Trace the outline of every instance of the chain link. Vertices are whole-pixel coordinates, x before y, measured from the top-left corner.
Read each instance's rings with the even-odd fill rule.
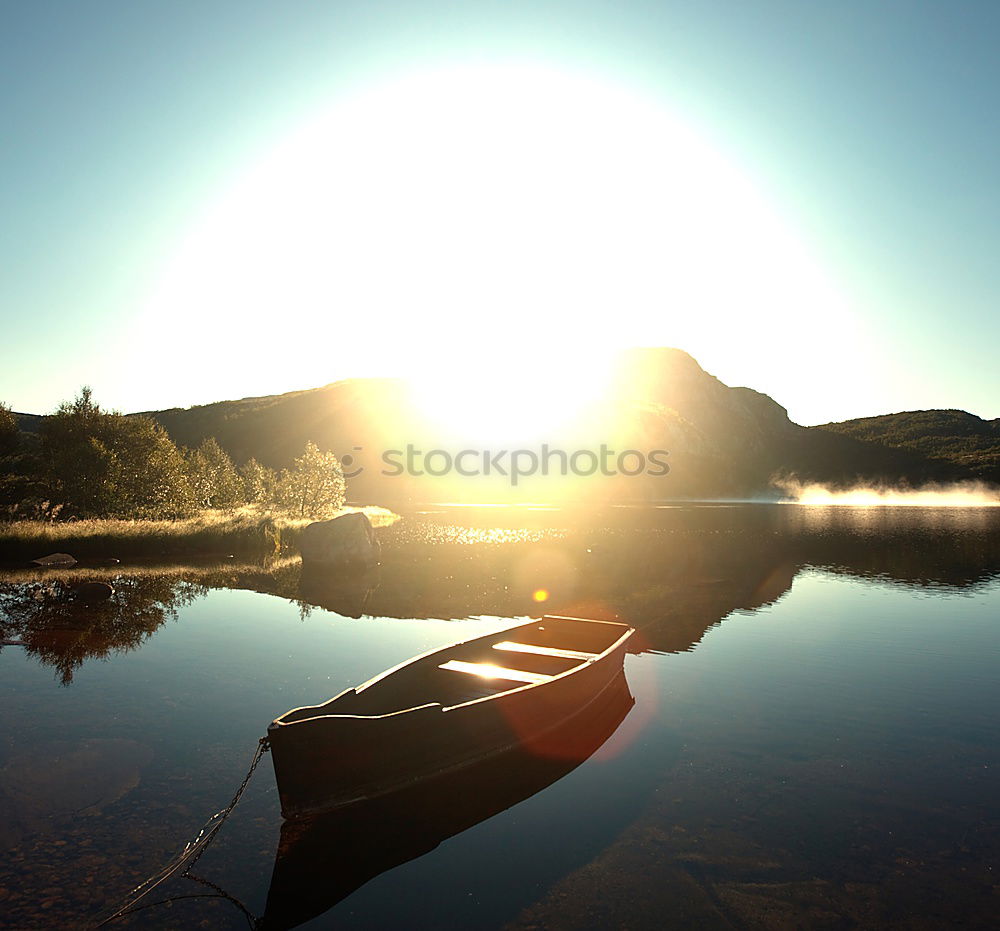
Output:
[[[138,902],[177,871],[182,865],[187,864],[182,876],[201,881],[198,877],[189,876],[190,872],[212,842],[228,817],[240,800],[250,781],[254,772],[263,756],[270,748],[269,737],[259,738],[257,750],[246,774],[228,806],[211,816],[193,840],[188,843],[181,852],[160,870],[143,881],[130,892],[124,904],[112,914],[100,922],[96,927],[100,928],[120,918],[134,909]]]

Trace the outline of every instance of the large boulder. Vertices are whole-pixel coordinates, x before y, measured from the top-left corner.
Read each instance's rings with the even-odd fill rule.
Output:
[[[348,565],[370,567],[379,563],[380,546],[368,517],[363,513],[355,512],[338,516],[330,520],[311,523],[302,531],[300,548],[303,564],[320,564],[326,566]]]

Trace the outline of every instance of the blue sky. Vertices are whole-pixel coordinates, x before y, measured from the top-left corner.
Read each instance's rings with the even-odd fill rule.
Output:
[[[297,213],[235,210],[228,196],[258,166],[322,115],[379,87],[411,88],[439,69],[490,67],[490,106],[501,106],[507,68],[574,75],[581,101],[603,84],[656,108],[727,162],[818,266],[837,299],[812,301],[815,274],[779,308],[747,282],[687,311],[691,293],[654,285],[640,314],[635,291],[672,276],[670,248],[606,273],[630,277],[619,298],[591,279],[593,258],[583,254],[566,289],[543,270],[530,279],[549,297],[516,321],[519,328],[546,317],[538,340],[607,339],[681,346],[724,381],[769,392],[802,424],[928,407],[959,407],[989,418],[1000,416],[998,280],[1000,276],[1000,119],[998,115],[1000,5],[990,2],[419,3],[381,2],[48,3],[4,3],[0,53],[0,212],[1,399],[21,411],[46,412],[88,382],[101,403],[124,410],[150,409],[311,387],[346,376],[390,373],[446,335],[445,364],[505,314],[474,288],[438,319],[434,301],[401,288],[358,311],[358,293],[330,286],[306,313],[295,294],[245,315],[246,295],[267,290],[256,278],[268,252],[249,253],[242,271],[230,260],[209,263],[242,282],[193,280],[178,256],[196,240],[210,257],[233,228],[232,216],[252,217],[266,237],[277,223],[304,226],[310,191],[322,178],[297,178]],[[728,217],[716,206],[720,227],[733,226],[714,255],[701,255],[699,276],[724,281],[755,241],[759,212]],[[589,170],[580,198],[607,201],[632,164],[625,146]],[[501,245],[519,236],[515,224],[476,261],[477,274],[524,274]],[[402,136],[371,137],[395,178],[412,169]],[[259,179],[279,189],[304,161],[300,150]],[[404,262],[424,237],[419,216],[393,242]],[[488,364],[516,363],[517,341],[510,339]],[[691,180],[703,199],[718,183],[707,173]],[[782,266],[787,243],[762,259],[771,273]],[[577,306],[588,289],[603,294],[606,308]],[[458,197],[442,174],[431,176],[443,201]],[[378,274],[391,279],[397,259],[388,249]],[[531,107],[523,81],[510,109]],[[405,328],[416,312],[427,315],[425,332]],[[669,215],[670,191],[648,202]],[[202,306],[189,297],[197,286],[214,297]],[[529,237],[533,218],[527,200],[520,221]],[[281,204],[280,193],[256,189],[263,201]],[[503,289],[495,300],[517,301],[521,292]],[[381,115],[401,113],[399,96]],[[314,268],[301,281],[325,281]]]

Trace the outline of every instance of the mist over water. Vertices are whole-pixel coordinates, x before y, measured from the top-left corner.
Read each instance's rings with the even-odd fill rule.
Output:
[[[771,483],[785,495],[789,503],[822,506],[900,506],[923,507],[991,507],[1000,506],[1000,490],[983,483],[974,482],[927,486],[917,489],[896,488],[888,486],[858,485],[847,489],[836,488],[818,483],[805,483],[792,479],[780,479]]]

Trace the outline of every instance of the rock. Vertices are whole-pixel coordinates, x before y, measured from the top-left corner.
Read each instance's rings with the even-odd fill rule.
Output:
[[[380,547],[369,519],[364,513],[356,512],[338,516],[330,520],[311,523],[302,531],[300,547],[303,563],[322,564],[326,566],[349,565],[370,567],[378,563]]]
[[[89,603],[96,603],[110,599],[114,593],[114,588],[109,584],[105,582],[95,581],[88,581],[77,584],[74,589],[77,599]]]
[[[56,567],[67,567],[75,565],[77,560],[69,554],[61,553],[56,553],[33,560],[32,559],[31,564],[38,566],[49,568]]]

